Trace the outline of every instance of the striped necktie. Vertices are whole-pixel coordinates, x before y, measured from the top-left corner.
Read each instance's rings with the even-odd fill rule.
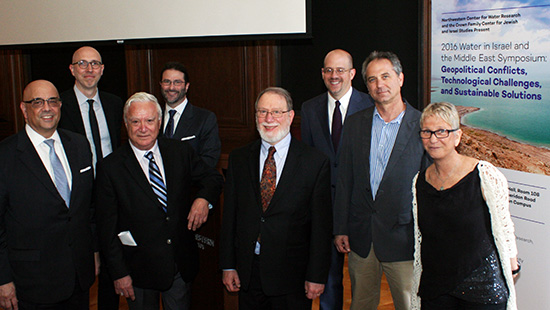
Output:
[[[167,213],[167,194],[166,187],[163,181],[161,173],[159,168],[155,161],[154,156],[152,151],[149,151],[145,156],[149,161],[149,177],[151,186],[159,201],[162,205],[163,210]]]

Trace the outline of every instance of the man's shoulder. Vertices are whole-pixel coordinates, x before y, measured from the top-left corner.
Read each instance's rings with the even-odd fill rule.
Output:
[[[62,92],[61,91],[60,97],[63,103],[65,101],[76,101],[76,95],[74,91],[74,89],[70,88],[72,89],[68,89]]]
[[[69,138],[68,140],[66,139],[63,140],[63,143],[87,144],[88,144],[88,140],[87,139],[84,135],[65,129],[61,128],[57,128],[57,130],[61,138]]]
[[[196,116],[203,118],[214,117],[215,119],[215,113],[205,108],[204,108],[188,103],[188,106],[193,109],[193,114]]]
[[[319,105],[322,105],[327,103],[327,92],[325,92],[308,100],[303,103],[301,108],[302,112],[315,107]]]
[[[14,148],[17,144],[17,142],[21,133],[22,132],[19,132],[9,136],[1,141],[0,142],[0,150],[3,150],[0,152],[0,156],[5,152]]]
[[[323,161],[329,159],[327,155],[320,151],[316,148],[312,147],[301,141],[297,139],[293,138],[292,139],[290,147],[290,148],[295,150],[297,152],[308,158],[308,160],[319,160]]]
[[[100,89],[99,94],[100,100],[104,101],[105,100],[111,102],[118,103],[121,105],[123,104],[123,100],[118,96],[108,92],[102,91]]]

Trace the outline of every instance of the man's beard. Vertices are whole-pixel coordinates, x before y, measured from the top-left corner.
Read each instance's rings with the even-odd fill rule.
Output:
[[[287,126],[285,129],[283,124],[279,124],[278,129],[276,132],[270,133],[262,129],[262,124],[257,122],[257,129],[262,139],[263,140],[271,144],[272,144],[276,143],[280,141],[288,134],[290,130],[290,126]]]
[[[172,105],[180,101],[183,101],[186,95],[186,91],[182,89],[183,90],[180,90],[174,100],[168,100],[166,94],[169,93],[175,93],[172,91],[163,91],[162,93],[165,100],[168,105]]]

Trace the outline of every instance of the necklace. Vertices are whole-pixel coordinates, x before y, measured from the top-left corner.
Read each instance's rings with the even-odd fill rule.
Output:
[[[455,170],[459,165],[461,161],[461,159],[459,159],[451,171],[444,180],[441,179],[439,175],[439,171],[438,171],[436,166],[434,165],[435,174],[437,178],[441,183],[441,185],[439,189],[439,191],[443,191],[444,189],[444,185],[449,179],[453,174]]]

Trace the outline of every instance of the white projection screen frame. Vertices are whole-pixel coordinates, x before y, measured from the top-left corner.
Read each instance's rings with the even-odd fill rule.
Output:
[[[15,45],[99,41],[120,41],[146,39],[159,39],[228,36],[290,34],[304,34],[308,33],[307,18],[307,10],[308,0],[94,0],[33,0],[13,1],[0,1],[0,45]]]

